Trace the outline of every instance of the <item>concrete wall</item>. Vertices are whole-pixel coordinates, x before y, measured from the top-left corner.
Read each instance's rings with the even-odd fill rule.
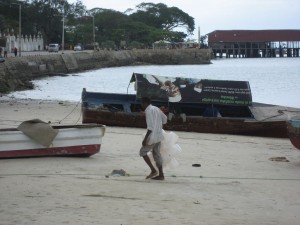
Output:
[[[79,52],[60,54],[52,54],[36,56],[13,57],[7,58],[5,62],[0,64],[0,93],[5,93],[25,89],[33,88],[33,87],[30,81],[43,76],[64,74],[88,70],[109,67],[114,67],[139,64],[175,65],[186,64],[209,64],[211,57],[211,49],[177,49],[175,50],[142,50],[120,51]]]

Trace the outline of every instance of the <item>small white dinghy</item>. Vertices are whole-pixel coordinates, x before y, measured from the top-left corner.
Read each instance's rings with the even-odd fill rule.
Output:
[[[50,126],[49,124],[37,119],[33,120],[25,121],[17,128],[0,129],[0,159],[9,158],[31,157],[54,156],[81,156],[88,157],[99,152],[105,131],[105,125],[94,124],[74,125]]]

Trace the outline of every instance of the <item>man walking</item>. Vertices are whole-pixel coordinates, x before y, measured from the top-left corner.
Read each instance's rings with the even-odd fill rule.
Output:
[[[145,110],[147,128],[147,132],[143,140],[141,149],[140,150],[140,156],[142,156],[147,164],[151,168],[151,173],[145,178],[147,179],[164,180],[164,175],[162,167],[162,160],[160,152],[160,148],[161,142],[163,139],[162,125],[167,123],[167,116],[157,107],[150,104],[150,99],[147,97],[143,97],[141,101],[143,109]],[[153,156],[157,167],[159,171],[157,172],[155,168],[152,164],[147,153],[152,150]]]

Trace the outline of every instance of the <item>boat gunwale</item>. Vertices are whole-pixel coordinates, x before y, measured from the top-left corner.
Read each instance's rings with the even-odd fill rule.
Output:
[[[104,128],[105,130],[106,126],[105,125],[94,123],[88,123],[86,124],[67,125],[53,125],[53,126],[50,124],[53,129],[64,129],[77,128],[81,129],[86,128],[96,128],[94,127]],[[2,128],[1,127],[0,132],[9,131],[20,131],[16,128]]]

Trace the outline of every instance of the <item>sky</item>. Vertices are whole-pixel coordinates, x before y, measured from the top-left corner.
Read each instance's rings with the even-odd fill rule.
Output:
[[[96,7],[101,8],[112,9],[117,11],[124,12],[130,8],[135,10],[135,6],[143,2],[159,3],[163,3],[170,7],[175,6],[187,13],[195,19],[195,28],[194,35],[188,37],[197,39],[198,33],[198,27],[200,27],[200,34],[203,35],[207,34],[215,30],[231,30],[240,29],[245,30],[280,29],[300,29],[300,0],[151,0],[142,0],[144,1],[136,0],[81,0],[88,10]],[[69,4],[77,1],[75,0],[68,0]]]

